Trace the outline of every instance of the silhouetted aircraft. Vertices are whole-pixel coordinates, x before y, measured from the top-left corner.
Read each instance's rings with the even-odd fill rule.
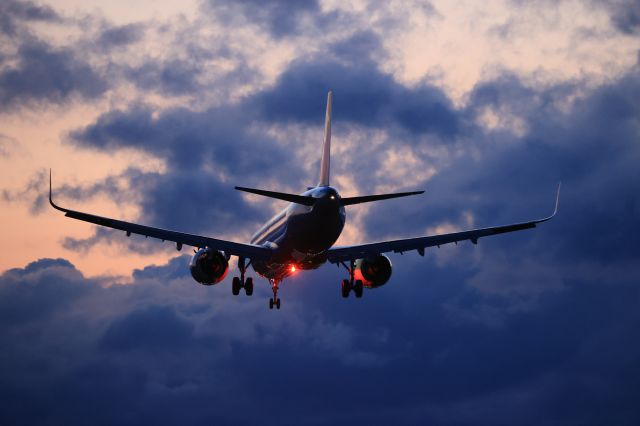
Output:
[[[129,236],[135,234],[175,242],[178,251],[185,245],[198,248],[190,262],[190,271],[195,280],[204,285],[213,285],[221,282],[228,273],[228,262],[231,256],[237,256],[239,273],[232,281],[232,293],[237,296],[243,288],[248,296],[253,294],[253,278],[244,276],[251,265],[255,272],[269,280],[274,295],[269,301],[269,308],[279,308],[281,304],[278,294],[279,286],[284,279],[300,270],[315,269],[327,262],[344,266],[349,275],[347,279],[342,280],[341,293],[346,298],[352,290],[357,298],[362,297],[364,288],[373,289],[385,285],[391,277],[392,267],[390,260],[384,253],[402,253],[416,250],[422,257],[426,248],[467,240],[475,244],[482,237],[532,228],[554,217],[558,209],[560,184],[557,191],[554,210],[551,216],[542,219],[500,226],[436,235],[338,247],[333,247],[345,225],[345,206],[419,194],[425,191],[406,192],[352,197],[341,197],[336,189],[330,185],[331,108],[332,92],[328,92],[323,148],[318,184],[300,195],[241,187],[234,187],[238,190],[286,201],[291,204],[265,224],[254,234],[249,243],[240,243],[141,225],[63,208],[53,202],[51,194],[51,175],[49,196],[50,204],[68,217],[123,231]]]

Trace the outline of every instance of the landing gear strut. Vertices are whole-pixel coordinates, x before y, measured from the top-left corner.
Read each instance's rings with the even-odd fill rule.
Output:
[[[273,297],[269,299],[269,309],[273,309],[274,305],[277,309],[280,309],[281,300],[277,297],[277,293],[279,288],[279,281],[275,279],[271,279],[270,281],[272,288],[273,293]]]
[[[356,298],[361,298],[363,294],[363,282],[360,280],[355,280],[354,276],[355,272],[355,260],[352,259],[350,262],[350,266],[348,268],[343,262],[343,266],[349,271],[349,279],[343,279],[341,287],[341,294],[343,298],[348,298],[350,291],[353,290]]]
[[[243,257],[239,257],[238,262],[238,268],[240,272],[240,277],[234,277],[232,281],[232,295],[238,295],[243,287],[247,296],[251,296],[253,293],[253,278],[249,277],[245,279],[245,273],[250,263],[246,265],[246,259]]]

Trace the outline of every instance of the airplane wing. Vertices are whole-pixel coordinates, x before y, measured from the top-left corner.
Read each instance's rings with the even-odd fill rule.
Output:
[[[402,253],[415,250],[423,257],[425,248],[442,245],[454,242],[469,240],[476,245],[479,238],[494,235],[528,229],[536,227],[540,223],[545,222],[553,218],[556,214],[558,209],[560,190],[560,185],[558,185],[556,197],[555,208],[552,214],[546,218],[525,222],[493,227],[477,229],[438,235],[396,240],[342,247],[335,247],[328,250],[327,254],[327,258],[331,263],[335,263],[373,256],[383,253],[391,252]]]
[[[239,243],[196,235],[167,230],[128,222],[63,208],[55,204],[52,199],[51,180],[50,175],[50,183],[49,200],[51,205],[56,209],[65,213],[65,216],[75,219],[123,231],[125,231],[127,236],[134,234],[142,235],[167,241],[175,242],[178,250],[184,245],[200,248],[209,247],[216,250],[223,250],[225,254],[243,257],[254,260],[268,260],[272,254],[271,249],[261,246],[256,245]]]

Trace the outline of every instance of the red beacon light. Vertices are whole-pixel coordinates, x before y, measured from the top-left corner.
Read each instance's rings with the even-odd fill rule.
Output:
[[[296,268],[295,265],[291,265],[290,268],[290,272],[296,272]]]

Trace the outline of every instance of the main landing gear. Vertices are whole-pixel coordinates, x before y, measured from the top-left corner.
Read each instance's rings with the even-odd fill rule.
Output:
[[[279,286],[279,281],[275,279],[270,279],[271,287],[272,285],[273,296],[269,301],[269,309],[273,309],[274,305],[277,309],[280,309],[281,302],[277,295],[278,290]]]
[[[343,298],[348,298],[350,292],[352,289],[357,299],[358,298],[361,298],[363,294],[363,281],[354,279],[355,267],[355,260],[350,260],[350,268],[343,264],[348,271],[350,275],[349,279],[343,279],[341,287],[341,293]]]
[[[238,260],[238,268],[240,272],[240,277],[234,277],[232,281],[232,294],[236,296],[239,294],[241,289],[244,288],[247,296],[251,296],[253,293],[253,278],[249,277],[245,279],[245,272],[249,265],[245,265],[245,258],[241,257]]]

